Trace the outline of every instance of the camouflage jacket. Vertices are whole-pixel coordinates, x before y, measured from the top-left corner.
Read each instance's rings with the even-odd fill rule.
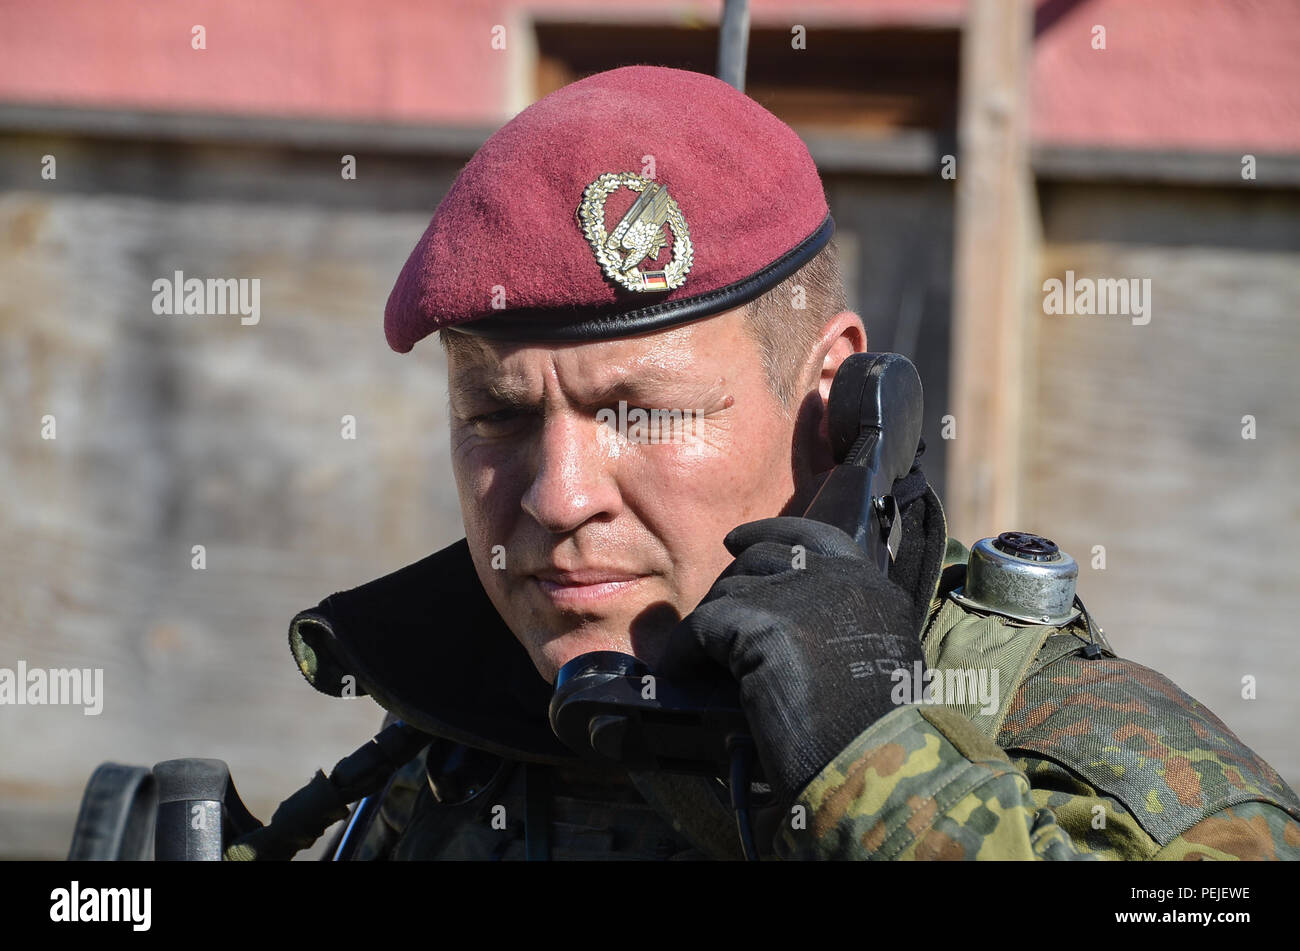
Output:
[[[927,666],[937,672],[997,668],[997,695],[902,705],[867,728],[806,786],[789,813],[763,813],[756,820],[760,839],[784,859],[1300,859],[1300,798],[1211,712],[1155,671],[1118,657],[1084,617],[1061,628],[1032,625],[978,612],[948,597],[963,580],[966,549],[948,536],[937,498],[927,489],[934,515],[925,528],[943,554],[920,581],[930,607],[922,637]],[[625,773],[580,762],[556,740],[545,717],[550,691],[484,595],[463,542],[302,613],[290,625],[290,644],[304,674],[317,689],[339,696],[368,693],[389,712],[436,738],[357,814],[347,847],[348,857],[409,859],[612,858],[653,859],[739,858],[734,822],[721,782]]]
[[[1214,714],[1156,671],[1116,656],[1103,638],[1101,655],[1089,660],[1083,651],[1090,639],[1085,617],[1064,628],[1039,627],[975,613],[944,597],[952,582],[936,592],[923,642],[927,661],[939,670],[1012,660],[996,710],[985,713],[973,703],[901,706],[868,728],[811,782],[799,799],[808,812],[804,829],[783,828],[776,848],[784,858],[956,859],[1300,859],[1300,801],[1275,771],[1237,738]],[[964,547],[950,541],[946,569],[964,560]],[[1028,658],[1023,674],[1016,674],[1014,657]],[[946,578],[960,580],[960,567]]]

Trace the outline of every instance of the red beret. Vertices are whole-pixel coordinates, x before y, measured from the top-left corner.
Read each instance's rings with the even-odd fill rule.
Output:
[[[396,280],[385,310],[385,333],[392,350],[406,352],[427,335],[448,326],[483,336],[522,340],[590,340],[644,333],[741,306],[785,279],[823,248],[834,230],[821,181],[805,145],[790,128],[750,98],[708,74],[637,65],[604,72],[566,86],[527,108],[485,141],[454,182]]]

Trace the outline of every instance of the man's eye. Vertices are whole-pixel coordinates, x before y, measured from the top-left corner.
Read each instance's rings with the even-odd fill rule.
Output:
[[[602,408],[597,414],[597,420],[613,429],[629,442],[650,444],[679,443],[696,434],[700,412],[695,410],[620,404],[617,410],[612,408]]]
[[[526,414],[515,408],[506,408],[489,413],[481,414],[469,418],[468,422],[482,435],[489,436],[497,436],[509,434],[519,427],[524,419]]]

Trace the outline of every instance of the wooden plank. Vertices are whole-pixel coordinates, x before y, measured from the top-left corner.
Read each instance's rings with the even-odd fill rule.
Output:
[[[1026,253],[1029,245],[1032,184],[1028,162],[1027,76],[1029,64],[1032,7],[1016,0],[973,0],[963,41],[958,140],[953,347],[953,414],[957,431],[949,448],[946,509],[951,534],[970,540],[1017,527],[1020,470],[1027,290]]]
[[[1215,185],[1251,189],[1300,189],[1300,155],[1246,151],[1238,152],[1201,152],[1182,150],[1119,149],[1109,147],[1037,146],[1032,149],[1032,164],[1035,175],[1039,181],[1128,182],[1148,184]],[[1242,177],[1242,158],[1248,152],[1256,157],[1255,178]]]
[[[279,149],[363,149],[370,153],[471,155],[495,129],[487,127],[231,115],[200,113],[178,113],[123,109],[99,109],[17,103],[0,104],[0,132],[59,134],[140,140],[151,142],[210,143],[272,146]]]

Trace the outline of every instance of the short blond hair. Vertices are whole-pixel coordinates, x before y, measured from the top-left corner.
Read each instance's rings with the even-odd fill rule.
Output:
[[[769,387],[785,409],[789,410],[800,395],[796,390],[799,384],[798,376],[827,323],[848,306],[836,244],[833,239],[821,251],[787,279],[747,305],[746,330],[757,343]]]

